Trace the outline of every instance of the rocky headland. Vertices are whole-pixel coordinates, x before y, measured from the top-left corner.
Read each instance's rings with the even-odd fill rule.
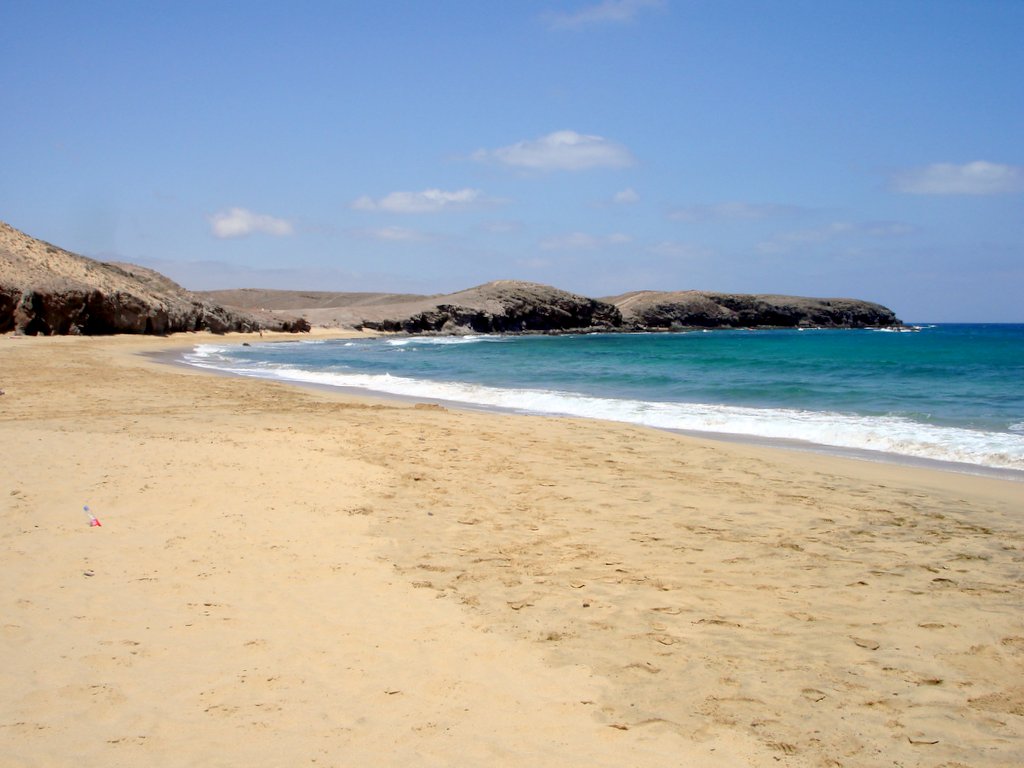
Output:
[[[876,303],[846,298],[814,298],[790,296],[731,294],[696,291],[638,291],[596,300],[549,286],[526,282],[501,280],[451,294],[434,295],[310,292],[261,290],[215,291],[202,294],[212,300],[250,311],[287,311],[299,314],[314,325],[418,334],[602,332],[606,331],[633,332],[742,327],[804,328],[852,328],[901,326],[901,322],[892,310]]]
[[[500,280],[445,296],[429,299],[426,303],[431,305],[407,315],[399,311],[392,317],[364,318],[359,325],[372,330],[413,333],[507,333],[576,331],[581,329],[598,330],[616,330],[622,327],[622,314],[613,305],[549,286],[520,281]]]
[[[688,328],[795,327],[851,328],[900,326],[900,320],[885,306],[855,299],[733,294],[693,291],[637,291],[598,300],[546,285],[512,280],[499,280],[451,294],[429,295],[249,289],[191,292],[156,271],[131,264],[97,261],[43,242],[0,222],[0,333],[97,335],[114,333],[159,334],[204,330],[215,332],[272,330],[305,331],[315,326],[417,334],[627,332],[683,330]]]
[[[272,330],[292,331],[309,330],[309,324],[300,318],[271,313],[256,314],[230,309],[192,293],[158,272],[132,264],[99,261],[73,253],[28,235],[0,221],[0,333],[13,332],[31,335],[167,334],[176,332],[207,330],[213,332]]]
[[[763,294],[732,294],[698,291],[635,291],[604,300],[619,308],[626,326],[652,330],[669,330],[687,328],[772,327],[788,328],[799,327],[834,328],[892,327],[902,324],[893,311],[879,304],[849,298],[816,298]]]

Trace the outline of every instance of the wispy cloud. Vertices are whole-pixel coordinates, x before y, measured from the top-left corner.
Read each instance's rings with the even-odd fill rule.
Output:
[[[765,204],[734,201],[710,204],[701,204],[686,206],[674,209],[668,213],[668,218],[673,220],[698,222],[718,220],[755,220],[794,215],[799,213],[803,210],[797,206],[777,204]]]
[[[612,202],[619,205],[628,205],[637,203],[640,199],[639,195],[631,186],[616,193],[612,198]]]
[[[548,238],[540,242],[539,247],[543,250],[591,250],[603,247],[626,244],[633,240],[630,236],[620,233],[615,233],[607,235],[595,235],[582,232],[575,232]]]
[[[446,191],[432,188],[417,192],[395,191],[375,200],[368,196],[360,197],[351,204],[352,209],[367,211],[379,211],[395,213],[431,213],[447,210],[465,209],[483,201],[482,193],[478,190],[469,188],[453,191]]]
[[[912,226],[899,222],[882,221],[857,223],[842,221],[836,221],[820,227],[793,231],[780,234],[770,239],[758,243],[757,250],[763,253],[786,253],[807,245],[814,245],[857,236],[864,236],[872,238],[883,238],[903,236],[913,231]]]
[[[545,20],[552,29],[578,29],[592,25],[607,24],[620,24],[632,22],[638,14],[644,10],[662,8],[666,6],[665,0],[604,0],[598,3],[584,6],[575,11],[558,13],[553,12],[545,15]]]
[[[216,237],[222,239],[244,237],[254,233],[259,233],[277,236],[285,236],[293,234],[294,229],[292,223],[284,219],[265,214],[259,214],[240,207],[234,207],[214,214],[208,217],[212,234]]]
[[[897,192],[920,195],[993,195],[1013,193],[1024,189],[1024,167],[983,161],[976,161],[964,164],[937,163],[896,172],[890,177],[889,187]]]
[[[360,228],[347,230],[349,233],[359,238],[390,242],[424,242],[436,239],[433,235],[421,231],[395,226],[376,228]]]
[[[635,160],[631,152],[623,146],[600,136],[583,134],[570,130],[564,130],[552,133],[535,140],[521,141],[511,145],[491,150],[480,149],[472,154],[473,159],[482,162],[495,162],[511,167],[542,171],[557,170],[579,171],[595,168],[621,168],[633,165]]]

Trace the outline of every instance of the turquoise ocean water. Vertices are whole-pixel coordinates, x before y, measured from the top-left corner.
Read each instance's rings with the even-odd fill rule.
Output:
[[[795,440],[823,447],[860,450],[1024,472],[1024,325],[941,325],[922,326],[918,332],[859,330],[737,330],[658,334],[605,334],[550,336],[394,337],[371,339],[254,344],[248,347],[205,343],[185,356],[189,364],[238,374],[547,414],[559,414],[615,420],[657,427],[774,440]]]

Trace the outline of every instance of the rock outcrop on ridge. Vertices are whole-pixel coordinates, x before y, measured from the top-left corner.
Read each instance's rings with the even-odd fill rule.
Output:
[[[697,291],[660,292],[656,291],[637,291],[606,299],[619,309],[627,326],[645,330],[669,330],[678,328],[785,327],[852,328],[898,326],[902,323],[891,310],[876,303],[844,298],[817,298],[754,294],[731,294]]]
[[[253,290],[207,292],[202,295],[234,307],[272,311],[283,309],[299,313],[312,324],[339,327],[362,328],[387,332],[458,334],[473,333],[494,333],[557,332],[622,329],[620,312],[612,305],[552,287],[523,281],[500,280],[451,294],[425,296],[406,294],[345,293]]]
[[[453,294],[427,296],[403,294],[345,293],[256,290],[210,292],[203,295],[226,304],[250,310],[278,311],[283,310],[299,313],[312,324],[411,333],[454,333],[620,331],[624,332],[677,330],[690,328],[793,327],[852,328],[900,326],[901,322],[891,310],[878,304],[853,299],[731,294],[691,291],[668,292],[638,291],[597,301],[548,286],[516,281],[498,281]]]
[[[585,330],[613,330],[622,325],[621,313],[612,305],[552,287],[521,281],[501,280],[449,295],[430,307],[406,317],[363,321],[363,327],[383,331],[401,331],[409,333],[454,333],[463,332],[488,333],[555,332]]]
[[[310,329],[306,320],[269,315],[261,317],[232,310],[191,293],[160,273],[136,265],[98,261],[70,252],[34,238],[0,221],[0,333],[13,331],[30,335],[101,334],[127,333],[138,334],[164,334],[183,331],[208,330],[214,332],[270,330],[300,331]]]
[[[844,328],[901,326],[891,309],[861,300],[681,291],[676,292],[636,291],[600,301],[539,283],[500,280],[451,294],[427,296],[404,294],[285,291],[254,289],[193,293],[153,270],[129,264],[96,261],[33,238],[0,221],[0,333],[53,334],[167,333],[202,330],[217,332],[266,330],[308,331],[311,324],[413,334],[536,333],[681,330],[688,328],[770,327],[809,327]]]

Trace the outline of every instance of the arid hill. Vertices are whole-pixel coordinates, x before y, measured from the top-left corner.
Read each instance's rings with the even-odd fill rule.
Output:
[[[150,269],[129,264],[97,261],[68,251],[30,236],[0,221],[0,332],[17,332],[32,335],[139,333],[162,334],[183,331],[209,330],[215,332],[269,330],[308,330],[308,324],[299,318],[268,315],[261,317],[232,310],[189,292],[168,278]]]
[[[618,310],[611,305],[553,287],[524,281],[500,280],[450,294],[426,296],[403,294],[279,292],[269,291],[215,291],[203,295],[229,303],[241,299],[246,309],[260,308],[268,310],[288,308],[300,314],[311,323],[392,332],[421,333],[510,333],[621,329],[622,323]],[[297,304],[308,300],[311,304],[301,309]]]
[[[199,296],[237,310],[253,313],[292,314],[300,316],[314,326],[333,328],[362,328],[364,323],[409,316],[433,307],[443,298],[411,294],[359,292],[338,292],[261,289],[229,289],[197,292]]]
[[[686,291],[672,292],[636,291],[600,301],[549,286],[515,280],[499,280],[451,294],[432,295],[243,289],[193,293],[153,270],[129,264],[97,261],[40,241],[0,222],[0,333],[53,334],[166,333],[185,331],[309,330],[310,325],[412,333],[494,333],[669,330],[691,328],[764,327],[855,327],[900,325],[894,313],[881,305],[852,299],[824,299],[771,295],[748,295]]]
[[[637,291],[603,299],[619,308],[625,324],[648,329],[746,327],[819,327],[846,328],[892,326],[901,324],[895,314],[884,306],[866,301],[843,298],[815,298],[760,294],[731,294],[697,291],[660,292],[656,291]]]
[[[201,296],[227,306],[250,309],[281,310],[296,310],[346,308],[398,304],[405,302],[425,300],[431,297],[421,295],[390,293],[309,291],[246,288],[242,289],[215,290],[195,292]]]
[[[612,330],[621,327],[621,315],[614,306],[553,287],[522,281],[500,280],[445,296],[428,298],[429,306],[409,316],[377,320],[364,318],[362,326],[376,330],[416,333],[437,332],[515,333],[533,331],[553,332],[583,330]]]
[[[892,311],[878,304],[851,299],[732,294],[691,291],[668,292],[638,291],[596,301],[544,285],[515,281],[497,281],[456,293],[441,295],[312,292],[257,290],[207,292],[201,295],[241,309],[294,312],[316,325],[424,333],[511,332],[552,332],[582,330],[644,331],[695,328],[763,327],[869,327],[901,325]]]

